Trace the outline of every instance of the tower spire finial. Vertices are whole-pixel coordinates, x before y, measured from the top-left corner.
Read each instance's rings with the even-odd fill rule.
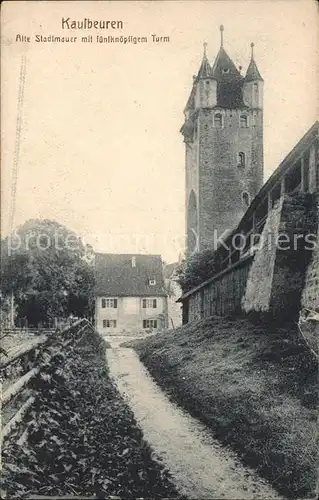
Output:
[[[223,47],[223,36],[224,26],[222,25],[220,25],[220,29],[221,43],[221,47]]]
[[[250,45],[251,47],[251,58],[253,61],[254,57],[254,44],[252,41]]]
[[[205,42],[203,43],[204,51],[204,57],[208,56],[207,55],[206,53],[207,49],[207,45],[209,45]]]

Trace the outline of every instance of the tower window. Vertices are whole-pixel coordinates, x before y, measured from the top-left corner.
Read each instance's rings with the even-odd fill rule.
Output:
[[[248,192],[246,191],[245,190],[242,194],[242,201],[245,208],[247,208],[250,204],[250,196]]]
[[[193,139],[195,142],[198,136],[197,125],[197,124],[196,122],[194,125],[193,138]]]
[[[238,155],[238,166],[241,167],[245,167],[245,153],[243,152],[239,152]]]
[[[229,68],[223,68],[222,71],[222,73],[226,74],[229,73]]]
[[[221,113],[216,113],[214,116],[214,127],[217,128],[222,128],[223,124],[223,118]]]
[[[243,128],[247,128],[248,126],[248,116],[246,115],[240,115],[240,127]]]
[[[253,86],[254,103],[255,106],[258,107],[259,101],[259,90],[258,83],[254,83]]]

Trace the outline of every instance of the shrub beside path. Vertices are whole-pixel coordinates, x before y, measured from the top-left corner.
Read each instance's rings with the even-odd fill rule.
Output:
[[[3,443],[0,498],[36,499],[41,498],[129,498],[180,498],[170,479],[167,470],[152,458],[152,450],[144,439],[141,430],[137,425],[132,412],[112,383],[105,360],[105,352],[107,345],[97,334],[84,335],[82,340],[75,345],[71,344],[43,365],[38,378],[33,380],[35,400],[23,423],[24,429],[17,427]]]

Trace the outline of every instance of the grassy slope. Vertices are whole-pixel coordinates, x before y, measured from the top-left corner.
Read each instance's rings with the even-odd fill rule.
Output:
[[[285,496],[297,498],[313,496],[315,487],[317,370],[316,363],[293,327],[277,328],[250,324],[246,319],[234,320],[222,318],[211,318],[185,327],[133,343],[143,361],[159,384],[165,389],[172,398],[210,427],[217,438],[237,451],[245,463],[256,468],[261,476],[265,477]]]

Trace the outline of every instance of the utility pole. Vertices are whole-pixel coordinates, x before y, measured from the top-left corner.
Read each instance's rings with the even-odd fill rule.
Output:
[[[11,187],[11,199],[10,222],[9,220],[10,228],[10,234],[13,235],[14,223],[16,208],[16,195],[18,174],[20,159],[21,134],[22,130],[22,116],[24,97],[25,80],[26,70],[26,56],[22,54],[21,60],[19,84],[17,110],[16,132],[13,159],[13,163]],[[10,299],[11,305],[10,309],[11,309],[10,319],[11,327],[14,327],[14,298],[12,278],[13,278],[12,273],[13,271],[11,266],[11,295]]]
[[[11,307],[10,322],[10,325],[13,329],[15,325],[14,318],[14,295],[12,290],[11,295],[11,299],[10,303]]]

